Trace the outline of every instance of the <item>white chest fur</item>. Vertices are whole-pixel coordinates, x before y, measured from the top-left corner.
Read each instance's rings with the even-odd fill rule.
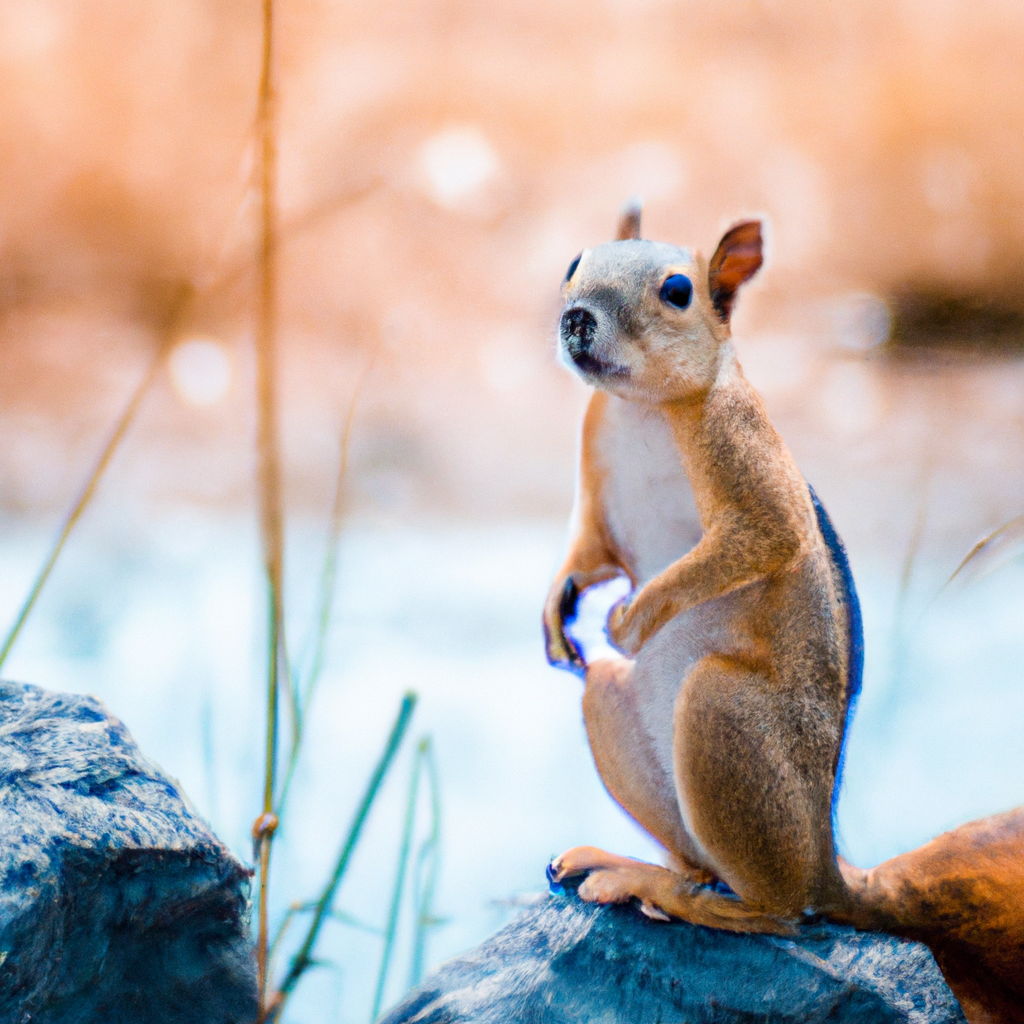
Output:
[[[610,397],[598,441],[604,479],[604,517],[620,553],[639,587],[687,553],[700,539],[702,531],[691,488],[670,429],[658,410]],[[711,652],[730,650],[735,633],[730,624],[746,602],[756,598],[756,594],[739,592],[705,603],[679,615],[647,642],[636,658],[632,679],[638,697],[640,716],[667,776],[674,776],[673,715],[677,695],[694,663]],[[689,817],[683,806],[684,821]]]
[[[690,485],[682,466],[679,452],[666,422],[658,410],[610,396],[598,441],[598,448],[605,473],[604,503],[607,524],[639,587],[677,560],[698,542],[702,532]]]

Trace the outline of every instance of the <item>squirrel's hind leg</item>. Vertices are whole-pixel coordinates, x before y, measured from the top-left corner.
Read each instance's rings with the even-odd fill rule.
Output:
[[[696,881],[713,881],[715,876],[700,867],[697,851],[683,824],[674,781],[659,760],[652,741],[640,718],[637,694],[633,684],[634,662],[621,657],[596,660],[588,667],[583,703],[583,712],[590,745],[596,767],[607,790],[621,807],[668,851],[675,866]]]
[[[676,702],[674,729],[676,783],[688,812],[688,825],[724,880],[750,905],[779,918],[795,918],[806,912],[826,909],[846,890],[836,865],[831,828],[830,804],[835,760],[843,723],[820,708],[813,716],[806,706],[806,689],[786,684],[771,672],[733,657],[709,654],[694,667]]]
[[[675,870],[623,857],[592,847],[578,847],[565,852],[551,863],[547,872],[552,883],[585,875],[578,891],[582,899],[602,903],[622,903],[636,899],[647,916],[663,919],[676,917],[693,923],[735,931],[787,934],[793,931],[793,923],[782,916],[774,916],[711,887],[716,875],[700,865],[699,856],[682,820],[675,782],[664,769],[640,717],[637,694],[633,684],[633,662],[623,658],[595,660],[587,671],[583,707],[588,736],[597,768],[610,794],[636,821],[669,851]]]

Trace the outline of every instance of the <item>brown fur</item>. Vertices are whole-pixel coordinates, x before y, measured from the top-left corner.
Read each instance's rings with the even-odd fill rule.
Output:
[[[672,868],[657,867],[584,847],[569,850],[551,864],[555,880],[586,874],[579,893],[602,903],[636,899],[645,913],[740,931],[791,932],[806,911],[928,942],[973,1023],[1024,1019],[1021,974],[1024,967],[1024,811],[964,827],[867,873],[837,862],[831,827],[831,803],[846,714],[846,612],[830,555],[819,529],[807,486],[733,355],[728,322],[737,290],[761,265],[760,225],[745,221],[727,232],[710,262],[674,247],[639,242],[639,211],[627,209],[616,242],[584,252],[567,285],[561,332],[565,355],[596,390],[584,420],[574,533],[568,557],[553,585],[543,614],[550,660],[585,670],[584,716],[596,766],[612,797],[666,848]],[[651,574],[643,549],[645,507],[630,508],[628,464],[651,456],[642,448],[615,445],[628,423],[650,452],[665,434],[685,472],[699,524],[694,543],[678,544],[683,554]],[[625,572],[636,590],[609,615],[608,635],[626,657],[585,663],[562,625],[583,589]],[[674,274],[692,281],[692,300],[685,306],[664,298],[661,285]],[[653,505],[662,479],[654,475],[636,494]],[[723,879],[738,899],[708,886]],[[661,471],[668,487],[682,487],[668,468]]]
[[[928,944],[971,1023],[1024,1022],[1024,807],[960,826],[917,849],[866,871],[841,862],[842,871],[854,897],[854,908],[847,919],[858,926],[883,930]]]

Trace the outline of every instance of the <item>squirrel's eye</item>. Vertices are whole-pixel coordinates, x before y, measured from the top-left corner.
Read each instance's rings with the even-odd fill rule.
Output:
[[[570,264],[563,283],[566,284],[571,280],[580,262],[583,253],[581,253],[575,257]]]
[[[691,302],[693,290],[692,284],[689,278],[681,274],[673,274],[666,279],[660,289],[660,298],[665,302],[682,309],[687,308]]]

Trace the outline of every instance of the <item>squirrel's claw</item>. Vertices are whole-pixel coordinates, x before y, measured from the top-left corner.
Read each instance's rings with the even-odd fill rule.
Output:
[[[581,676],[585,675],[587,666],[577,645],[565,633],[560,627],[554,632],[546,618],[543,623],[545,636],[545,647],[547,660],[553,667],[566,670]]]
[[[639,901],[639,908],[644,915],[654,920],[665,922],[670,922],[671,918],[659,908],[653,904],[643,901]]]
[[[555,861],[550,861],[546,867],[545,871],[548,882],[548,887],[550,892],[555,895],[565,895],[565,888],[561,883],[558,877],[558,872],[555,866]]]
[[[570,576],[565,580],[554,615],[546,613],[543,621],[545,636],[547,661],[554,667],[569,671],[580,676],[584,676],[587,668],[581,649],[565,631],[565,624],[574,621],[581,592],[575,580]]]

